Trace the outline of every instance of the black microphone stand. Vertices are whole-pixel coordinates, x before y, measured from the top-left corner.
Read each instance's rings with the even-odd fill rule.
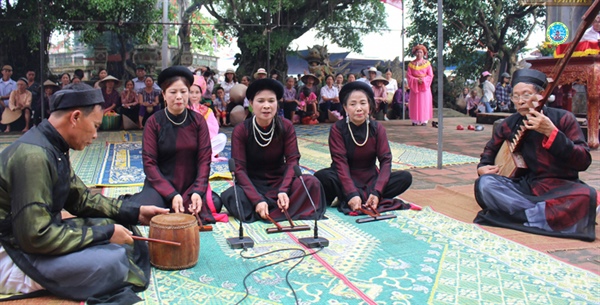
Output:
[[[302,244],[308,248],[321,248],[329,246],[329,241],[325,238],[318,236],[318,223],[317,212],[316,207],[305,183],[303,179],[302,174],[300,168],[296,165],[294,168],[295,175],[299,178],[306,192],[312,206],[315,212],[314,236],[312,237],[299,238],[298,241]]]
[[[239,201],[237,191],[236,181],[235,176],[235,162],[233,158],[229,158],[229,169],[232,175],[234,196],[235,196],[236,206],[238,211],[239,231],[239,237],[235,237],[227,238],[227,242],[232,249],[251,248],[254,246],[254,241],[249,237],[244,236],[243,227],[243,222],[242,218],[243,216],[241,207]]]

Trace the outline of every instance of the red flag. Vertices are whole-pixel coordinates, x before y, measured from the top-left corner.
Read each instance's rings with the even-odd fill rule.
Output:
[[[402,10],[403,8],[402,0],[381,0],[381,2],[386,3],[397,8]]]

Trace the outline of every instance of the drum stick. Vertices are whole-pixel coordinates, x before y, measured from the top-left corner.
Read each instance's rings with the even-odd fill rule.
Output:
[[[164,244],[177,246],[181,246],[181,243],[179,242],[170,241],[158,239],[141,237],[139,236],[134,236],[136,235],[132,236],[131,235],[132,239],[137,240],[143,241],[160,243]]]
[[[282,231],[283,229],[284,228],[267,214],[266,216],[268,220],[272,222],[277,228],[278,231]]]
[[[199,231],[212,231],[213,229],[211,225],[203,225],[199,216],[197,213],[193,213],[192,216],[193,214],[196,218],[198,223]]]
[[[375,217],[378,216],[378,215],[370,211],[368,208],[362,206],[358,209],[362,212],[367,215],[371,217]]]
[[[287,210],[287,207],[286,209],[282,209],[286,217],[289,222],[291,227],[294,227],[295,226]]]

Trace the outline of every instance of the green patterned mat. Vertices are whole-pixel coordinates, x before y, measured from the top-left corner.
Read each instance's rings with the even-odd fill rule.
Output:
[[[103,166],[104,155],[106,154],[106,143],[97,141],[86,147],[83,151],[70,150],[70,156],[71,166],[80,179],[89,187],[94,187],[97,183],[99,177]]]
[[[110,144],[106,152],[97,185],[101,186],[141,184],[144,180],[143,166],[140,158],[135,158],[140,155],[141,143],[133,141],[119,144]],[[307,172],[311,173],[331,165],[331,159],[328,144],[329,125],[324,125],[316,127],[312,126],[310,130],[302,126],[297,126],[299,151],[301,155],[300,164]],[[398,143],[390,142],[390,146],[394,160],[392,164],[392,170],[403,170],[414,168],[433,167],[437,166],[437,151],[430,149]],[[480,159],[467,156],[443,152],[443,165],[453,165],[471,163],[476,163]],[[228,166],[226,161],[211,162],[211,175],[228,175]],[[219,155],[226,158],[230,156],[231,144],[229,139],[224,151]],[[137,135],[129,135],[131,139]],[[116,137],[119,135],[112,135],[109,137]]]
[[[552,304],[598,304],[600,300],[600,277],[590,272],[559,261],[547,254],[533,250],[484,230],[477,225],[458,221],[427,208],[422,211],[394,211],[397,218],[385,221],[357,224],[354,217],[342,215],[333,208],[328,208],[326,215],[328,219],[319,222],[319,235],[330,240],[330,246],[304,261],[290,273],[290,280],[302,304]],[[199,263],[191,269],[176,271],[153,270],[152,281],[148,290],[140,294],[146,304],[234,304],[242,298],[245,292],[242,282],[245,275],[253,269],[274,261],[299,255],[301,251],[289,251],[250,260],[241,258],[238,251],[230,250],[225,238],[237,236],[238,227],[233,218],[230,222],[214,224],[214,232],[202,232]],[[293,295],[285,283],[285,274],[296,260],[258,271],[246,280],[252,294],[243,304],[293,304]],[[246,255],[254,255],[277,249],[290,248],[302,249],[297,239],[310,236],[312,231],[276,234],[266,234],[265,229],[273,226],[262,222],[245,224],[245,234],[253,238],[256,244]],[[141,189],[137,188],[105,188],[103,194],[114,197],[126,193],[135,193]],[[231,185],[225,179],[210,182],[214,190],[220,192]],[[299,224],[313,225],[312,221],[298,221]],[[147,235],[148,227],[140,227]]]
[[[130,131],[108,131],[98,132],[98,138],[94,141],[115,143],[120,142],[124,142],[141,141],[142,137],[143,130],[132,130]]]
[[[139,185],[143,183],[145,177],[140,155],[142,130],[130,131],[99,132],[98,137],[93,144],[87,147],[82,151],[71,151],[71,160],[72,166],[78,176],[89,186],[110,186]],[[327,143],[330,124],[311,125],[295,125],[301,157],[300,164],[306,172],[311,173],[330,166],[331,160]],[[433,167],[437,165],[437,151],[429,149],[394,142],[390,142],[390,146],[394,160],[392,164],[392,170],[404,170],[412,168]],[[478,162],[478,158],[443,152],[443,165],[453,165]],[[226,161],[211,163],[211,175],[228,175],[228,169]],[[0,151],[17,139],[19,135],[0,136]],[[228,143],[221,156],[230,157],[230,139],[231,127],[222,130],[228,134]]]
[[[108,197],[115,198],[121,195],[128,194],[134,194],[139,192],[142,190],[142,186],[133,185],[135,186],[126,186],[112,187],[114,186],[103,187],[102,192],[103,195]],[[220,194],[232,185],[230,180],[220,179],[210,180],[210,185],[213,191]]]
[[[105,168],[104,164],[108,149],[107,142],[120,142],[141,141],[142,131],[114,131],[112,132],[99,132],[98,137],[93,143],[81,151],[70,150],[70,159],[72,168],[87,186],[92,187],[101,184],[100,177]],[[4,135],[0,136],[0,152],[22,135]]]
[[[389,141],[389,143],[393,158],[392,165],[392,170],[404,170],[412,168],[418,168],[433,167],[437,166],[437,152],[436,150],[398,143]],[[331,166],[331,159],[328,144],[328,133],[314,135],[298,136],[298,143],[301,155],[301,165],[314,171]],[[445,152],[443,152],[442,158],[444,166],[451,165],[455,165],[480,162],[478,158]]]
[[[2,151],[11,144],[22,135],[20,134],[2,134],[0,131],[0,152]]]
[[[289,279],[302,304],[592,304],[600,302],[600,277],[592,273],[561,262],[546,254],[532,250],[483,230],[476,225],[459,222],[426,208],[422,211],[396,211],[397,219],[361,224],[354,223],[356,218],[342,215],[330,208],[325,215],[330,219],[319,222],[319,234],[330,241],[330,246],[306,259],[290,272]],[[199,261],[195,267],[186,270],[172,271],[153,270],[150,288],[139,295],[144,299],[143,304],[233,304],[241,300],[245,293],[242,282],[245,275],[252,270],[269,263],[302,254],[300,250],[281,252],[256,259],[240,258],[240,251],[228,248],[225,238],[237,236],[237,223],[216,223],[213,232],[202,232]],[[250,295],[243,304],[292,304],[294,300],[292,292],[285,283],[285,274],[296,260],[259,270],[247,279]],[[255,241],[255,247],[244,254],[255,255],[276,249],[293,248],[302,249],[296,238],[310,236],[312,231],[276,234],[266,234],[265,229],[272,226],[261,222],[245,225],[245,233]],[[299,223],[312,225],[311,221],[299,221]]]

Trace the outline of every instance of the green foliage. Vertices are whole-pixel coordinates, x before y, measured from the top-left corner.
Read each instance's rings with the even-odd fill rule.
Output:
[[[461,0],[445,0],[443,4],[443,18],[444,62],[445,66],[457,66],[456,72],[457,76],[467,79],[476,79],[479,73],[484,70],[511,70],[515,63],[516,56],[525,46],[533,30],[542,23],[545,12],[545,7],[520,6],[517,0],[485,0],[481,1]],[[409,11],[414,21],[408,28],[409,35],[414,43],[423,43],[428,47],[430,58],[435,58],[437,47],[437,1],[413,1]]]
[[[84,9],[90,13],[85,20],[96,20],[101,22],[88,22],[79,24],[83,31],[82,42],[87,43],[93,42],[106,31],[109,31],[124,36],[127,40],[131,39],[141,44],[148,43],[150,38],[157,32],[160,32],[161,28],[155,25],[146,23],[158,21],[161,13],[155,8],[156,0],[121,0],[117,1],[109,0],[89,0],[82,2],[88,4]]]
[[[0,5],[0,54],[0,61],[9,62],[20,69],[39,66],[40,26],[40,20],[43,20],[44,54],[49,43],[49,37],[54,32],[82,31],[81,41],[88,43],[100,39],[104,32],[110,31],[128,40],[135,40],[140,43],[145,43],[158,28],[146,23],[156,21],[159,15],[155,8],[156,0],[55,0],[51,1],[39,0],[19,0],[17,1],[3,1]],[[44,16],[39,16],[42,11]]]
[[[237,58],[243,73],[247,73],[258,67],[266,67],[267,61],[280,62],[285,55],[291,41],[301,36],[312,28],[317,29],[320,37],[326,37],[343,47],[360,52],[362,45],[360,35],[386,29],[384,5],[380,0],[337,0],[327,1],[305,0],[259,0],[255,1],[239,0],[211,0],[206,2],[205,6],[211,15],[218,20],[217,29],[226,35],[238,38],[238,46],[242,52]],[[268,46],[268,25],[271,29],[270,38],[270,54],[266,54]],[[287,67],[277,66],[285,74]]]

